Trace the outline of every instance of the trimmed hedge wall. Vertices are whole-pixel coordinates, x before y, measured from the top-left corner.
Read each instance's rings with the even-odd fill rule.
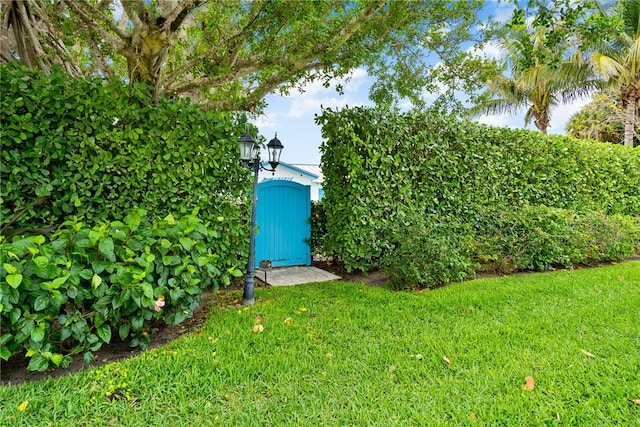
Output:
[[[152,219],[172,214],[185,214],[200,206],[202,218],[215,224],[216,217],[245,218],[248,207],[244,201],[250,188],[250,174],[239,165],[236,138],[245,127],[226,115],[204,111],[182,99],[162,99],[156,104],[148,105],[148,87],[106,82],[98,78],[72,79],[58,69],[47,75],[11,63],[0,66],[2,99],[0,104],[1,144],[0,172],[2,176],[0,217],[3,234],[18,234],[26,229],[52,229],[71,215],[81,216],[90,223],[123,218],[127,209],[138,207],[146,209]],[[225,225],[224,231],[236,235],[240,223]]]
[[[72,354],[84,352],[86,360],[115,334],[133,346],[144,346],[157,323],[179,323],[193,314],[204,288],[228,285],[246,259],[252,174],[240,165],[236,139],[246,126],[229,115],[204,111],[182,99],[162,99],[156,104],[147,104],[149,87],[105,81],[99,78],[73,79],[56,68],[48,76],[12,63],[1,65],[0,136],[0,204],[0,360],[24,353],[30,359],[29,370],[40,370],[67,365]]]
[[[327,234],[322,242],[325,253],[340,258],[347,270],[369,270],[390,262],[382,260],[395,254],[400,240],[413,238],[410,229],[398,230],[414,221],[415,216],[447,219],[471,227],[483,221],[480,213],[490,208],[507,211],[526,206],[538,206],[561,209],[583,215],[598,211],[608,215],[640,215],[640,150],[614,145],[575,140],[561,136],[545,136],[537,132],[491,127],[421,112],[401,114],[366,108],[353,108],[340,111],[326,110],[317,119],[323,130],[322,158],[325,196],[323,202],[327,217]]]

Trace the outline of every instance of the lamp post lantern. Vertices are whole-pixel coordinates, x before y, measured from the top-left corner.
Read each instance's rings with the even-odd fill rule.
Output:
[[[244,286],[242,304],[245,305],[253,305],[255,301],[254,294],[255,258],[255,240],[258,175],[260,170],[265,170],[274,172],[280,161],[280,157],[283,146],[276,135],[267,145],[271,169],[263,167],[260,156],[260,146],[249,133],[245,133],[237,139],[240,150],[240,159],[244,165],[253,171],[253,187],[251,211],[248,260]]]

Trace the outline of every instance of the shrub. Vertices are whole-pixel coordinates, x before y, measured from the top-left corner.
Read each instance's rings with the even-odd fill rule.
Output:
[[[326,221],[327,221],[325,208],[321,200],[319,201],[312,201],[311,208],[311,214],[310,218],[311,230],[310,247],[312,255],[324,254],[323,243],[324,236],[326,235]]]
[[[606,261],[623,259],[635,255],[640,249],[640,221],[628,216],[617,215],[607,216],[600,212],[589,212],[581,215],[568,210],[539,206],[526,206],[514,209],[498,208],[487,209],[478,213],[474,226],[473,238],[469,240],[469,249],[474,260],[483,265],[482,269],[503,272],[510,272],[518,270],[543,270],[553,267],[569,267],[576,264],[590,264]]]
[[[392,225],[414,214],[452,218],[472,226],[478,214],[494,207],[510,211],[526,206],[542,206],[570,211],[579,216],[601,211],[604,215],[640,216],[640,150],[616,145],[576,140],[559,135],[546,136],[537,132],[490,127],[423,112],[398,113],[364,108],[353,108],[340,111],[325,110],[316,120],[322,127],[324,142],[321,146],[325,195],[323,201],[327,218],[324,251],[342,262],[346,270],[370,270],[381,266],[386,254],[393,249],[397,238]],[[535,223],[539,233],[525,229],[530,225],[513,219],[515,225],[525,228],[514,233],[534,240],[511,240],[512,249],[520,252],[508,255],[519,259],[517,268],[539,269],[554,263],[566,265],[568,256],[554,237],[563,223],[544,215]],[[511,263],[503,254],[503,262]]]
[[[395,289],[407,289],[415,287],[424,287],[431,288],[453,282],[461,281],[474,276],[474,264],[464,244],[465,234],[461,225],[455,223],[455,218],[443,218],[415,217],[414,219],[401,225],[396,232],[397,247],[386,255],[381,262],[384,267],[390,286]]]
[[[0,358],[5,359],[24,351],[30,359],[28,370],[41,370],[67,364],[71,355],[85,352],[85,360],[91,361],[92,353],[111,340],[113,332],[133,346],[146,346],[153,326],[161,323],[178,324],[193,314],[204,288],[229,283],[231,276],[240,276],[239,270],[209,248],[217,233],[200,219],[197,212],[176,219],[171,215],[151,223],[145,210],[134,210],[121,221],[113,221],[90,227],[77,218],[65,222],[48,237],[40,235],[15,238],[9,242],[0,237],[0,253],[2,260],[0,275],[2,334],[0,338]],[[224,224],[228,219],[220,217],[216,221]]]
[[[106,81],[100,78],[71,78],[57,67],[47,76],[11,62],[0,66],[1,80],[0,118],[1,138],[0,172],[2,176],[0,218],[0,235],[22,234],[26,231],[47,232],[74,215],[84,218],[88,225],[121,218],[127,210],[136,207],[146,209],[151,219],[163,218],[170,213],[185,214],[200,206],[200,217],[214,225],[218,215],[227,218],[224,231],[233,239],[245,241],[249,191],[251,187],[251,175],[239,164],[236,138],[245,128],[228,115],[211,111],[207,112],[183,99],[161,98],[157,104],[148,104],[148,86]],[[237,256],[237,248],[233,247],[230,256]]]

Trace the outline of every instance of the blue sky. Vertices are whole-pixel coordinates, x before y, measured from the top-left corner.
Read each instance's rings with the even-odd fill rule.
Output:
[[[368,99],[369,88],[374,80],[364,69],[355,69],[348,84],[341,80],[334,81],[331,87],[325,88],[320,81],[305,85],[303,93],[293,89],[287,97],[274,94],[267,96],[268,107],[264,114],[254,120],[261,135],[270,140],[276,132],[284,147],[281,160],[288,163],[319,164],[321,155],[319,149],[322,141],[321,128],[315,124],[314,116],[322,112],[321,106],[335,108],[373,105]],[[551,125],[547,132],[555,134],[564,134],[566,124],[570,117],[588,103],[590,99],[584,99],[568,105],[562,105],[552,111]],[[498,115],[478,117],[477,121],[491,125],[524,128],[524,110],[516,115]],[[495,0],[488,2],[485,12],[503,20],[507,19],[511,14],[512,6]],[[480,54],[496,57],[500,55],[500,49],[495,45],[488,45]],[[336,84],[343,84],[344,95],[338,94],[335,89]],[[425,93],[426,100],[431,95]],[[529,129],[536,129],[531,124]]]

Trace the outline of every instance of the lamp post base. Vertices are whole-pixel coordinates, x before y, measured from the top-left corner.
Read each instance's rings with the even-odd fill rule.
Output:
[[[253,305],[255,301],[254,294],[254,273],[251,267],[249,273],[245,277],[245,283],[243,293],[242,305],[248,306]]]

